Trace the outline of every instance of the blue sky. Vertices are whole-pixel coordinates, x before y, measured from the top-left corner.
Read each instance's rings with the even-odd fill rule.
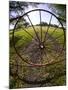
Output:
[[[29,13],[29,16],[33,24],[35,25],[40,23],[40,19],[39,12],[38,11],[34,11],[34,12]],[[36,7],[34,7],[30,5],[29,4],[28,8],[25,9],[25,12],[27,12],[34,9],[44,9],[49,11],[52,12],[50,8],[49,10],[48,4],[40,4]],[[52,14],[50,14],[46,12],[41,11],[41,13],[42,21],[45,22],[49,23],[51,15]],[[57,20],[53,15],[52,18],[51,23],[53,24],[57,24],[58,26],[58,21]],[[27,17],[23,17],[29,22],[30,23]],[[13,28],[12,24],[10,27],[11,28]]]
[[[33,12],[29,14],[31,20],[34,25],[40,22],[39,12],[37,11],[35,12]],[[52,12],[50,8],[49,10],[48,4],[39,4],[38,7],[35,7],[29,6],[28,9],[25,10],[25,12],[35,9],[44,9],[49,11]],[[52,14],[47,13],[42,11],[41,13],[42,21],[49,23],[51,15]],[[51,23],[53,24],[57,24],[58,26],[57,19],[53,16],[52,15],[52,19]]]

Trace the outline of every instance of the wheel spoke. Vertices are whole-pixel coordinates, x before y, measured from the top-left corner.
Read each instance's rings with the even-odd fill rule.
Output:
[[[47,50],[53,51],[52,50],[57,52],[55,49],[47,47]]]
[[[44,41],[45,43],[46,36],[50,27],[50,24],[52,19],[52,15],[51,15],[48,27],[44,37]]]
[[[63,34],[55,38],[55,40],[59,39],[61,37],[65,35]]]
[[[41,57],[40,55],[41,58],[41,62],[43,58],[42,55],[43,53],[41,49],[40,51]]]
[[[59,36],[55,38],[54,36],[52,39],[46,39],[48,40],[56,42],[56,40],[62,37],[63,35],[64,37],[64,33]],[[49,34],[50,38],[51,37],[53,36]]]
[[[53,50],[55,49],[47,48],[47,51],[51,53],[50,54],[51,57],[55,57],[57,55],[55,54],[54,56],[54,52],[52,55],[52,49]],[[50,51],[51,51],[51,52],[50,52]]]
[[[40,40],[38,35],[35,29],[33,24],[32,23],[31,19],[30,19],[29,15],[25,15],[28,17],[28,21],[29,20],[34,31],[39,42],[40,44]]]
[[[34,38],[24,27],[23,30],[33,38]],[[36,41],[38,40],[36,39],[35,39]]]
[[[42,22],[41,17],[41,11],[39,11],[40,21],[40,25],[41,37],[41,43],[42,41],[42,29],[41,20]]]
[[[49,59],[46,52],[45,53],[45,48],[43,51],[45,55],[45,56],[49,62]]]
[[[59,23],[58,27],[54,29],[52,33],[50,35],[52,36],[56,31],[59,27],[60,23]]]
[[[55,44],[55,39],[54,41],[50,39],[48,39],[50,40],[45,43],[49,43],[48,42],[51,44],[49,45],[54,44]],[[57,44],[60,44],[61,45],[65,43],[61,42],[57,42]],[[46,45],[47,44],[45,44],[45,45]]]

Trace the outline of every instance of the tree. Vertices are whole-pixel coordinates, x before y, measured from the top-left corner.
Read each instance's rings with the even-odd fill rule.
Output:
[[[29,5],[30,5],[34,7],[38,7],[37,6],[39,3],[26,2],[16,1],[9,1],[9,15],[10,23],[14,21],[15,20],[16,20],[24,14],[26,7],[27,9]]]
[[[29,25],[28,21],[27,23],[26,21],[23,25],[26,27],[30,26]]]
[[[43,26],[47,26],[48,25],[47,22],[41,22],[41,24],[39,25]]]
[[[59,20],[61,21],[65,29],[66,27],[66,5],[60,4],[50,4],[48,5],[49,7],[55,15],[57,15]]]
[[[46,22],[41,22],[41,24],[36,24],[36,26],[41,26],[39,25],[44,26],[48,26],[48,23]]]
[[[23,22],[19,22],[19,24],[17,26],[18,29],[20,27],[20,29],[22,24],[26,27],[30,24],[26,20],[25,18],[22,18],[22,16],[25,13],[25,9],[28,8],[29,5],[33,7],[37,7],[37,6],[39,3],[34,3],[34,2],[32,3],[33,2],[9,1],[9,21],[10,23],[9,24],[14,26],[16,24],[16,22],[19,18],[22,18],[22,20]],[[24,22],[25,21],[25,22]],[[24,22],[24,23],[23,22]]]
[[[66,5],[58,4],[50,4],[48,5],[51,10],[60,18],[66,20]]]

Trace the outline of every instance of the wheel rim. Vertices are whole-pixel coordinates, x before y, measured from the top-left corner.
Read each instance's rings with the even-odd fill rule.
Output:
[[[32,67],[39,66],[37,67],[41,66],[45,66],[48,64],[45,64],[41,62],[42,63],[36,63],[38,62],[34,63],[35,62],[25,60],[18,51],[18,50],[15,43],[15,30],[17,25],[19,21],[22,17],[27,16],[27,17],[31,24],[31,26],[33,29],[36,36],[36,37],[35,39],[28,31],[24,30],[24,31],[29,34],[32,38],[34,38],[34,40],[35,40],[38,45],[38,49],[40,53],[40,60],[42,60],[42,56],[43,54],[41,53],[45,53],[45,56],[48,60],[47,52],[50,52],[49,49],[55,51],[56,51],[56,50],[52,48],[52,47],[56,48],[55,47],[56,43],[58,46],[58,42],[56,40],[61,37],[62,37],[62,35],[57,37],[54,39],[52,36],[58,28],[59,26],[53,30],[54,31],[50,34],[48,34],[50,26],[51,20],[52,20],[52,16],[54,16],[58,21],[62,27],[63,35],[64,40],[62,48],[58,48],[61,49],[58,51],[60,51],[59,55],[54,59],[56,59],[60,57],[62,52],[63,52],[64,48],[65,40],[65,32],[63,26],[63,25],[59,19],[57,18],[59,17],[57,17],[52,13],[46,10],[42,9],[37,9],[30,11],[26,13],[18,19],[15,25],[13,32],[13,39],[12,37],[13,41],[14,48],[17,54],[21,59],[22,60],[28,64],[28,65]],[[40,22],[41,23],[41,18],[42,20],[41,13],[42,12],[46,12],[50,14],[51,14],[51,15],[48,27],[47,28],[46,32],[44,36],[44,38],[42,41],[43,35],[42,36],[43,30],[41,24],[40,26],[40,35],[41,33],[40,38],[34,27],[33,23],[32,23],[30,18],[28,14],[34,12],[35,12],[38,11],[39,12]],[[50,47],[49,48],[48,43],[50,45],[51,43],[51,45],[55,44],[54,46]],[[26,80],[23,81],[31,82],[35,82],[35,80],[32,81]],[[43,82],[43,80],[41,81],[37,81],[39,84],[39,82]],[[51,41],[47,41],[50,40],[51,37],[52,38]],[[19,75],[17,76],[21,79]]]

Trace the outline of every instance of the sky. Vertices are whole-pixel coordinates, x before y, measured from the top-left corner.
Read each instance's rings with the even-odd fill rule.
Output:
[[[39,12],[37,11],[33,11],[35,12],[32,12],[28,14],[34,26],[35,25],[40,23],[40,19]],[[34,7],[30,5],[29,4],[28,8],[25,9],[25,12],[27,12],[34,9],[44,9],[49,11],[52,12],[50,8],[49,10],[48,4],[40,4],[36,7]],[[48,12],[41,11],[41,17],[42,17],[41,21],[49,23],[51,15],[52,14],[46,13]],[[57,20],[53,15],[52,18],[51,23],[53,24],[57,24],[58,26],[58,21]],[[30,23],[27,17],[25,16],[24,18]],[[10,24],[10,28],[13,28],[12,24],[11,26]]]
[[[38,11],[34,11],[36,12],[32,12],[29,14],[30,18],[34,25],[40,22],[40,18],[39,13]],[[49,10],[48,4],[39,4],[38,7],[35,7],[29,6],[28,9],[25,10],[25,12],[27,12],[34,9],[44,9],[49,11],[52,12],[50,8]],[[42,21],[49,23],[51,15],[52,14],[50,14],[46,12],[42,11],[41,13]],[[53,16],[52,15],[52,19],[51,23],[53,24],[57,24],[58,26],[58,23],[56,22],[58,22],[56,18]]]

